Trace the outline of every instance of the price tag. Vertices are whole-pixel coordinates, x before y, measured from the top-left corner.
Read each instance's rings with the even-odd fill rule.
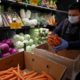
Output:
[[[21,29],[22,27],[21,23],[17,22],[13,22],[9,24],[11,25],[9,27],[12,29]]]

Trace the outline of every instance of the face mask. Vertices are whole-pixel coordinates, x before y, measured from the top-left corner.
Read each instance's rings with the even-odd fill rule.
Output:
[[[79,16],[69,16],[68,18],[69,22],[73,24],[74,23],[80,22],[79,21]]]

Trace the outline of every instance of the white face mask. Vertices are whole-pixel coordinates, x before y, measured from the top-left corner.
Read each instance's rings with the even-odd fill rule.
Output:
[[[74,23],[80,22],[79,21],[79,16],[68,16],[68,18],[69,22],[73,24]]]

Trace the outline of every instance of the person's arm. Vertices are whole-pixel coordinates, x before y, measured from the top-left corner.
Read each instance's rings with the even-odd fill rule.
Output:
[[[63,39],[60,40],[62,41],[60,45],[55,47],[54,49],[56,52],[64,49],[71,49],[76,50],[80,50],[80,40],[78,41],[67,41]]]
[[[80,49],[80,40],[76,40],[78,41],[69,41],[68,44],[69,44],[68,49]]]
[[[64,21],[62,21],[62,22],[57,25],[59,26],[55,26],[57,27],[53,30],[52,34],[56,34],[60,35],[61,33],[62,27],[64,23]]]

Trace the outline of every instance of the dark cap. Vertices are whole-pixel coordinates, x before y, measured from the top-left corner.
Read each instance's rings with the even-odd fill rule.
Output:
[[[76,10],[74,9],[79,10],[80,10],[80,2],[74,2],[76,3],[72,3],[69,7],[69,10]]]

